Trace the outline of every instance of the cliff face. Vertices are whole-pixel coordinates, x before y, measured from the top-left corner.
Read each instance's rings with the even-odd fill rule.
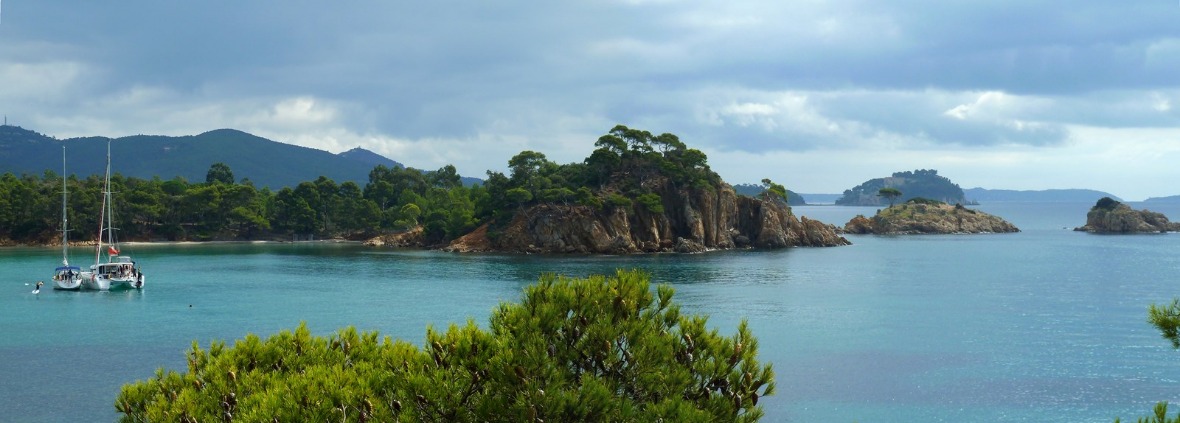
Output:
[[[1019,232],[1018,228],[1001,218],[978,211],[946,204],[925,204],[905,203],[881,210],[870,219],[858,214],[844,226],[844,232],[858,234],[941,234],[964,233],[1000,233]]]
[[[458,239],[446,248],[451,251],[495,251],[541,253],[580,253],[619,254],[643,252],[700,252],[708,249],[757,248],[780,248],[792,246],[836,246],[850,243],[837,234],[834,227],[814,220],[796,218],[787,206],[775,201],[738,196],[727,184],[716,190],[679,189],[666,185],[656,191],[660,196],[664,213],[653,213],[640,206],[630,207],[606,206],[600,210],[581,205],[542,204],[518,212],[510,223],[496,230],[479,230]]]
[[[1144,210],[1134,210],[1128,205],[1116,202],[1112,202],[1106,206],[1094,206],[1087,214],[1087,223],[1083,226],[1074,230],[1096,233],[1152,233],[1180,231],[1180,223],[1174,223],[1161,213]]]

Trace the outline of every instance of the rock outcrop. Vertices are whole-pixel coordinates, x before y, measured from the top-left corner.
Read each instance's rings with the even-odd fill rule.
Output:
[[[485,226],[452,242],[445,250],[462,252],[493,251],[535,253],[570,253],[621,254],[647,252],[699,252],[714,249],[755,248],[779,248],[795,246],[836,246],[850,244],[833,226],[805,218],[796,218],[789,207],[778,200],[738,196],[727,183],[716,189],[677,188],[665,182],[656,192],[660,197],[664,212],[654,213],[642,207],[606,206],[600,209],[584,205],[539,204],[517,212],[510,223],[497,227]]]
[[[1017,227],[1001,218],[958,205],[953,206],[945,203],[944,202],[910,202],[879,210],[877,214],[871,218],[859,215],[850,220],[844,227],[845,233],[858,234],[963,234],[1020,232]]]
[[[1136,233],[1155,233],[1180,231],[1180,223],[1174,223],[1161,213],[1144,210],[1134,210],[1129,206],[1105,196],[1097,202],[1087,214],[1087,221],[1085,225],[1074,230],[1095,233],[1125,234]]]
[[[368,240],[363,243],[364,245],[378,247],[414,247],[418,248],[427,246],[424,236],[424,231],[421,225],[407,231],[379,236]]]

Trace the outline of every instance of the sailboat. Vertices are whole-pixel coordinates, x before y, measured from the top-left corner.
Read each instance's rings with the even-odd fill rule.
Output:
[[[63,187],[62,196],[62,265],[55,269],[53,279],[54,285],[54,289],[61,290],[80,290],[82,283],[82,273],[80,268],[76,266],[70,266],[68,258],[68,228],[67,205],[67,191],[65,165],[65,147],[63,144],[63,164],[62,183]]]
[[[98,290],[107,290],[121,288],[141,289],[144,284],[144,276],[137,264],[130,256],[120,255],[120,251],[114,235],[111,194],[110,186],[111,172],[111,152],[110,141],[108,141],[106,170],[105,175],[103,204],[100,213],[98,234],[95,253],[95,264],[90,267],[90,271],[83,274],[83,288]],[[108,257],[106,263],[101,261],[102,252],[107,252]],[[104,233],[106,238],[104,243]]]

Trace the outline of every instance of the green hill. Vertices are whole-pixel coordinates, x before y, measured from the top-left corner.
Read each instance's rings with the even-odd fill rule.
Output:
[[[762,185],[754,184],[738,184],[732,186],[736,193],[742,195],[750,197],[756,197],[762,194],[766,190]],[[788,200],[788,205],[794,206],[807,205],[807,204],[803,197],[792,191],[788,190],[787,192]]]
[[[377,164],[402,167],[399,163],[363,149],[356,149],[337,155],[326,151],[276,142],[233,129],[220,129],[193,136],[161,136],[139,135],[112,139],[104,137],[86,137],[61,140],[15,126],[0,126],[0,173],[29,174],[39,175],[48,170],[60,173],[62,145],[66,145],[67,171],[72,174],[83,175],[102,174],[105,164],[107,141],[111,141],[113,171],[124,175],[147,179],[158,177],[168,180],[178,176],[193,182],[203,182],[210,165],[219,162],[228,164],[237,180],[250,179],[256,186],[273,188],[290,187],[325,176],[339,183],[353,181],[363,185],[367,182],[369,173]]]
[[[878,192],[883,188],[895,188],[903,194],[895,201],[899,203],[918,197],[936,200],[952,204],[965,202],[964,192],[958,185],[953,183],[948,178],[937,175],[937,170],[921,170],[898,172],[893,173],[891,177],[871,179],[851,189],[844,191],[843,196],[835,202],[836,205],[857,206],[875,206],[888,205],[889,201],[879,196]]]

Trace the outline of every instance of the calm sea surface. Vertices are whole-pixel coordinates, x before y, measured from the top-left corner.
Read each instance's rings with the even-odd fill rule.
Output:
[[[348,325],[420,343],[429,324],[440,328],[472,318],[483,325],[498,302],[518,300],[522,288],[546,271],[578,276],[635,267],[651,272],[656,281],[674,285],[686,312],[708,314],[711,325],[729,334],[744,317],[761,343],[760,359],[775,364],[779,392],[763,401],[769,422],[1106,422],[1144,415],[1157,400],[1180,402],[1180,357],[1145,320],[1147,306],[1180,296],[1180,235],[1097,236],[1066,230],[1082,224],[1090,204],[995,203],[978,207],[1012,221],[1025,232],[1005,235],[880,237],[852,236],[850,247],[616,257],[548,257],[505,255],[468,255],[406,250],[377,250],[350,244],[290,244],[136,245],[125,248],[141,262],[149,283],[142,292],[54,292],[48,286],[38,296],[30,293],[35,280],[48,280],[61,251],[51,248],[0,248],[0,422],[112,421],[118,417],[112,405],[121,384],[151,377],[157,368],[184,369],[184,353],[196,340],[206,349],[211,339],[232,341],[250,333],[266,336],[306,321],[313,332],[324,336]],[[875,209],[828,206],[795,207],[795,213],[837,224]],[[89,248],[70,251],[75,265],[93,260]],[[1153,207],[1177,221],[1180,207]]]

